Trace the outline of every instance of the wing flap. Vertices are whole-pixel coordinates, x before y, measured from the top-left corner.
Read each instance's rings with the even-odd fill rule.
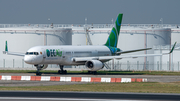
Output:
[[[85,62],[89,60],[99,60],[99,57],[76,57],[72,58],[72,61],[75,62]]]

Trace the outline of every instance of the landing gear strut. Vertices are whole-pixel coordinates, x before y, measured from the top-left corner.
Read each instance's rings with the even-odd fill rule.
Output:
[[[61,70],[58,70],[58,74],[67,74],[67,71],[65,70],[63,70],[64,65],[63,67],[63,65],[59,65]]]
[[[39,71],[41,70],[40,66],[36,65],[34,65],[37,69],[36,74],[37,76],[41,76],[42,73]]]

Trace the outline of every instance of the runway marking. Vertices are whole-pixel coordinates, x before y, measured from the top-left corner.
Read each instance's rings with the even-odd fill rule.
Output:
[[[0,80],[13,80],[20,81],[18,80],[25,81],[56,81],[71,82],[120,82],[124,83],[131,82],[147,82],[147,79],[145,78],[113,78],[97,77],[64,77],[48,76],[6,76],[2,75],[2,77],[0,74]]]
[[[150,101],[148,100],[128,100],[114,99],[89,99],[75,98],[35,98],[21,97],[0,97],[0,99],[7,100],[64,100],[69,101],[67,100],[74,101]]]

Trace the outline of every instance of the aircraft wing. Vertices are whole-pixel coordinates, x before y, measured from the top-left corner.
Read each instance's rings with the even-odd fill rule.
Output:
[[[91,60],[98,60],[104,62],[102,61],[107,61],[112,59],[116,59],[131,58],[135,58],[144,57],[157,56],[161,56],[167,54],[168,54],[170,53],[166,53],[164,54],[149,54],[135,55],[120,56],[107,56],[93,57],[74,57],[72,60],[75,62],[85,62]]]
[[[160,56],[170,54],[172,53],[176,44],[176,41],[170,52],[169,53],[155,54],[149,54],[135,55],[120,56],[107,56],[93,57],[74,57],[72,60],[75,62],[85,62],[89,60],[98,60],[104,62],[102,61],[107,61],[112,59],[116,59],[131,58],[145,57],[156,56]]]
[[[149,50],[153,48],[146,48],[144,49],[131,50],[126,51],[116,52],[116,55],[118,55],[126,53],[136,52],[140,51]]]
[[[24,53],[11,52],[8,51],[7,41],[6,40],[5,51],[3,51],[3,54],[12,55],[20,56],[24,56],[26,54]]]
[[[25,56],[25,53],[19,53],[15,52],[3,51],[3,54],[11,55],[20,56]]]

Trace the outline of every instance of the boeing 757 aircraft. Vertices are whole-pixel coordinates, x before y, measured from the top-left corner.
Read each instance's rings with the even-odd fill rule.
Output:
[[[122,49],[117,48],[118,39],[120,31],[123,14],[119,14],[115,23],[114,27],[113,27],[109,36],[106,43],[104,45],[100,46],[92,46],[94,45],[86,46],[74,46],[68,45],[48,46],[36,46],[29,49],[26,53],[22,54],[11,52],[8,51],[7,42],[6,40],[5,52],[4,50],[3,53],[5,54],[21,56],[24,56],[24,59],[25,63],[29,64],[33,64],[37,69],[36,75],[41,75],[40,70],[46,69],[48,66],[48,64],[57,64],[59,65],[61,70],[58,71],[58,73],[66,74],[68,72],[65,70],[63,70],[63,66],[66,65],[85,65],[89,70],[90,71],[96,73],[96,71],[97,71],[103,68],[105,63],[106,62],[112,59],[132,58],[142,57],[151,56],[161,56],[163,55],[172,53],[176,43],[175,43],[173,47],[169,53],[157,54],[148,54],[136,55],[120,56],[121,54],[134,52],[148,50],[152,48],[141,49],[125,51],[120,50]]]

